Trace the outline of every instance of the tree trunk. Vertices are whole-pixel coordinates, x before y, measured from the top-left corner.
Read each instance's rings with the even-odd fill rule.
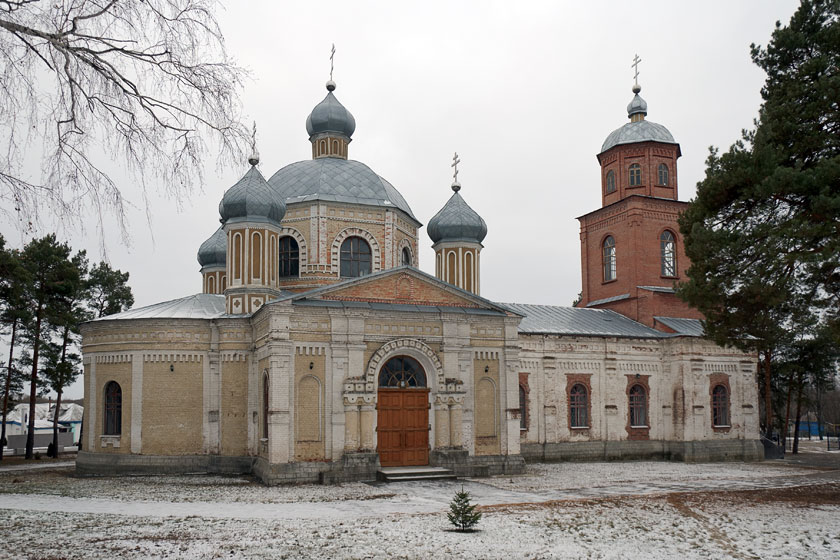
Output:
[[[25,459],[32,459],[34,455],[33,451],[34,447],[34,430],[37,388],[38,359],[40,346],[40,339],[41,325],[43,310],[43,304],[39,301],[36,317],[36,324],[34,332],[32,364],[32,369],[30,381],[30,400],[28,428]]]
[[[771,351],[767,349],[764,353],[764,373],[765,395],[765,424],[766,434],[769,438],[772,433],[772,423],[773,419],[771,387]]]
[[[58,456],[58,422],[60,414],[60,407],[62,396],[62,390],[56,390],[57,394],[56,407],[54,416],[53,421],[53,453],[52,457],[57,458]]]
[[[60,411],[60,406],[63,389],[63,378],[59,379],[60,384],[54,388],[57,394],[56,408],[53,421],[53,457],[58,458],[58,422]],[[59,371],[62,372],[61,366],[65,363],[66,357],[66,351],[69,340],[69,327],[65,326],[63,335],[61,356],[59,362]],[[61,372],[57,377],[61,377]]]
[[[823,428],[822,405],[822,392],[821,383],[816,383],[815,391],[816,393],[816,411],[817,425],[819,440],[822,441],[823,439]]]
[[[2,427],[0,430],[0,462],[3,458],[3,452],[6,439],[6,425],[8,406],[10,388],[11,388],[12,371],[13,355],[15,343],[17,324],[18,320],[16,317],[12,324],[11,336],[10,343],[9,358],[2,409]]]
[[[798,378],[798,386],[796,407],[795,424],[794,438],[792,451],[793,455],[798,453],[799,434],[801,411],[801,407],[803,390],[804,385],[803,380],[804,371],[800,371]],[[809,428],[809,434],[810,432],[810,426]]]
[[[788,380],[787,394],[786,405],[786,413],[784,426],[783,433],[784,435],[783,440],[786,450],[786,443],[788,431],[790,416],[791,396],[793,387],[793,382],[794,374],[792,371]]]

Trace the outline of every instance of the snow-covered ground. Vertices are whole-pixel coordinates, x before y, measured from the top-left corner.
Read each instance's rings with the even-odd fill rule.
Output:
[[[264,487],[249,478],[208,476],[99,478],[75,478],[69,469],[0,472],[0,558],[434,558],[840,558],[840,471],[785,467],[780,463],[740,464],[629,463],[572,463],[530,466],[526,475],[451,482],[413,482],[374,485],[359,483],[331,486]],[[477,532],[466,534],[452,532],[444,514],[454,493],[463,486],[485,513]]]

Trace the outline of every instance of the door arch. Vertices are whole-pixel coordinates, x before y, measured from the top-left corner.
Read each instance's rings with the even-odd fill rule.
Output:
[[[429,452],[429,391],[426,373],[422,366],[415,358],[405,355],[397,355],[387,360],[380,370],[378,376],[377,413],[377,448],[382,466],[400,466],[427,465]]]

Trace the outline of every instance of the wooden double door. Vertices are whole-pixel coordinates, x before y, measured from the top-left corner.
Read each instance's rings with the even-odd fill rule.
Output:
[[[378,392],[377,417],[377,450],[379,454],[381,466],[408,466],[428,464],[429,444],[429,388],[380,388]]]

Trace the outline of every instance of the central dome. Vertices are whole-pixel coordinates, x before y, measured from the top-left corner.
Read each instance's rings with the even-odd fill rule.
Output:
[[[366,165],[357,161],[334,158],[321,158],[293,163],[282,168],[268,179],[268,183],[274,193],[288,204],[318,200],[400,209],[420,225],[402,195],[386,180],[378,175]]]

